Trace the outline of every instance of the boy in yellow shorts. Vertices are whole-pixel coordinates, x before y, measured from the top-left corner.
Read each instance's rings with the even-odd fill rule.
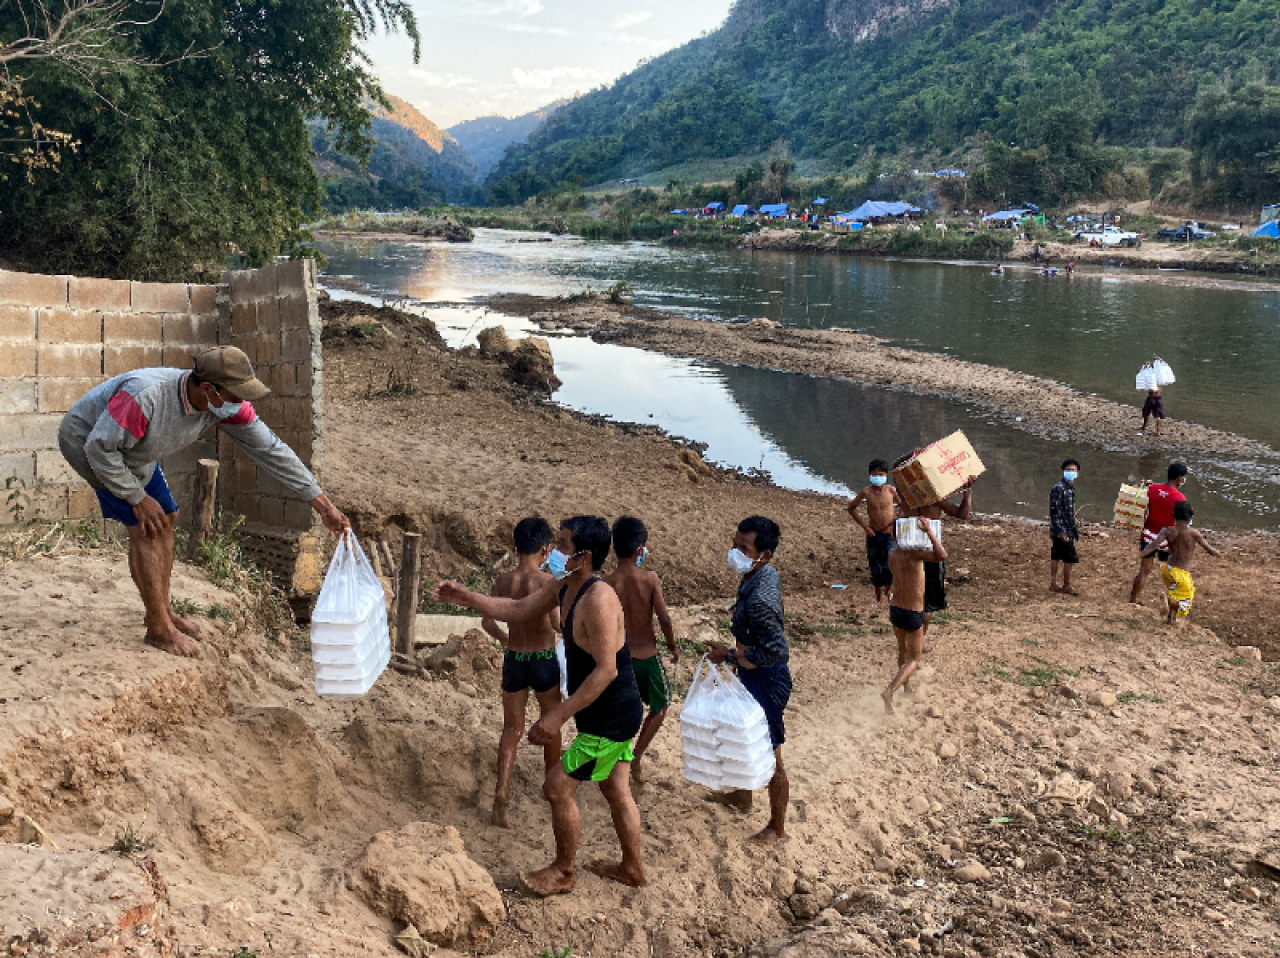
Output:
[[[1168,595],[1168,611],[1167,624],[1173,625],[1188,617],[1194,600],[1195,586],[1189,569],[1197,544],[1214,557],[1222,554],[1210,546],[1201,534],[1190,526],[1194,510],[1186,500],[1176,503],[1173,512],[1175,525],[1164,528],[1154,540],[1142,551],[1142,558],[1152,554],[1159,549],[1168,549],[1170,556],[1169,561],[1161,565],[1163,579]]]

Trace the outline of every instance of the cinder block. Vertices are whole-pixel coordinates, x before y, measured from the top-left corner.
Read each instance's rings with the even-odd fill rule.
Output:
[[[213,285],[201,284],[189,284],[188,291],[191,313],[196,314],[217,314],[217,287]]]
[[[162,349],[161,366],[183,369],[194,369],[194,355],[206,347],[198,346],[173,346],[165,345]]]
[[[67,507],[68,491],[65,485],[42,486],[38,485],[26,491],[29,500],[24,511],[24,518],[28,520],[36,518],[52,521],[58,521],[67,517]],[[5,502],[0,501],[0,521],[10,521],[15,518]]]
[[[5,343],[0,342],[0,378],[14,378],[30,376],[34,376],[36,372],[36,357],[37,353],[35,344]]]
[[[311,338],[309,329],[282,330],[281,337],[281,357],[283,361],[292,362],[310,361],[311,347]]]
[[[78,277],[69,277],[69,294],[68,303],[72,308],[104,311],[111,310],[129,310],[131,302],[131,290],[129,281]]]
[[[257,329],[259,333],[268,335],[276,333],[282,328],[280,302],[272,297],[271,299],[262,300],[257,303]]]
[[[253,280],[253,297],[260,301],[278,299],[278,287],[277,280],[279,266],[272,264],[252,271],[251,275]]]
[[[288,494],[284,486],[273,476],[264,470],[259,469],[257,473],[257,490],[260,495],[265,496],[285,497]]]
[[[74,471],[58,449],[51,450],[39,450],[35,451],[36,477],[38,482],[48,484],[71,484],[83,482],[82,478]]]
[[[285,329],[304,329],[310,327],[310,305],[308,299],[287,299],[279,301],[278,306],[281,327]]]
[[[36,338],[36,321],[37,311],[35,307],[17,306],[0,306],[0,339],[30,341]]]
[[[258,364],[258,345],[259,341],[256,335],[238,336],[233,344],[243,352],[255,368]]]
[[[170,312],[190,312],[190,303],[187,284],[179,283],[154,283],[133,281],[131,287],[131,308],[137,312],[165,313]]]
[[[0,415],[10,415],[36,412],[36,379],[6,379],[0,381]]]
[[[0,304],[11,304],[41,306],[65,306],[68,302],[68,277],[0,270]]]
[[[60,344],[78,344],[101,343],[103,338],[102,330],[103,316],[100,312],[62,308],[48,308],[39,310],[38,321],[38,337],[41,343]]]
[[[283,415],[281,421],[282,426],[287,429],[294,429],[307,432],[311,429],[313,413],[309,399],[295,397],[283,402]]]
[[[67,517],[72,519],[81,518],[91,518],[100,516],[99,500],[94,489],[86,484],[82,483],[77,485],[69,486],[67,493]]]
[[[289,498],[285,501],[284,512],[284,525],[290,529],[302,531],[310,530],[316,517],[309,504],[303,501]]]
[[[258,470],[256,465],[251,462],[241,462],[236,465],[235,486],[237,493],[254,494],[258,493]]]
[[[162,321],[160,313],[109,313],[104,316],[104,325],[103,340],[108,343],[137,343],[149,345],[160,345],[162,341]]]
[[[238,302],[232,304],[231,311],[233,337],[249,337],[255,334],[257,330],[257,305],[251,301],[242,303]]]
[[[41,345],[38,356],[38,372],[41,377],[53,377],[87,379],[101,377],[103,367],[103,347],[99,345],[50,345]]]
[[[308,280],[307,260],[290,260],[275,264],[277,292],[280,298],[305,297],[309,287]]]
[[[264,332],[250,341],[256,345],[256,363],[269,364],[278,363],[281,358],[280,333],[275,333]]]
[[[162,366],[162,348],[158,345],[116,345],[108,344],[104,347],[103,368],[106,376],[111,377],[138,369]]]
[[[102,377],[78,379],[48,378],[39,378],[38,409],[44,413],[63,413],[70,409],[72,405],[98,384],[103,381]]]
[[[36,452],[0,453],[0,489],[4,488],[4,482],[12,476],[27,486],[35,484],[35,472]]]
[[[258,503],[259,509],[258,521],[273,527],[283,527],[285,523],[285,516],[284,509],[286,500],[278,497],[259,497]]]
[[[228,287],[232,305],[251,302],[254,298],[254,271],[246,270],[237,270],[224,272],[223,281]]]
[[[167,314],[163,315],[163,341],[166,345],[170,344],[191,346],[196,345],[210,347],[218,345],[218,321],[216,313],[211,315]]]
[[[35,413],[0,417],[0,448],[10,452],[45,450],[57,449],[57,432],[61,419],[60,415]]]
[[[296,371],[296,390],[298,396],[311,397],[315,389],[315,369],[311,363],[300,363]]]
[[[236,513],[244,516],[247,522],[258,522],[261,518],[261,501],[256,494],[239,494],[233,499],[232,510]]]

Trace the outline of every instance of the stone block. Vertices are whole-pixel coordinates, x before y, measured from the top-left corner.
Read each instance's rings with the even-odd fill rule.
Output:
[[[233,302],[231,307],[232,325],[232,335],[238,338],[252,336],[257,330],[257,305],[251,301],[249,302]]]
[[[259,342],[259,338],[254,335],[236,337],[234,345],[244,353],[252,366],[257,367],[259,363],[258,357],[259,353],[258,346]]]
[[[118,345],[108,344],[104,346],[103,369],[105,376],[112,377],[137,369],[163,366],[163,351],[159,345]]]
[[[231,302],[235,304],[249,302],[254,298],[253,287],[253,271],[247,270],[234,270],[223,273],[223,282],[228,286]]]
[[[282,399],[294,396],[296,392],[296,367],[294,363],[283,362],[270,367],[271,386],[276,395]]]
[[[90,378],[42,378],[38,380],[38,411],[44,413],[64,413],[95,386],[103,381],[101,376]]]
[[[278,363],[281,359],[281,353],[280,334],[264,332],[250,341],[256,346],[256,362],[262,364],[271,364]]]
[[[68,277],[0,270],[0,304],[10,304],[40,306],[65,306],[68,302]]]
[[[256,494],[259,488],[258,483],[258,470],[256,465],[251,462],[243,462],[236,463],[235,474],[235,488],[238,493],[251,494]]]
[[[305,297],[309,286],[309,273],[306,260],[290,260],[276,264],[276,289],[280,298]]]
[[[27,486],[35,484],[35,473],[36,453],[28,451],[26,452],[8,452],[0,453],[0,489],[2,489],[5,481],[11,477],[15,477]]]
[[[183,314],[165,314],[162,319],[163,333],[163,343],[168,344],[191,346],[198,345],[209,347],[218,345],[218,319],[216,313],[203,315]]]
[[[101,516],[99,502],[95,490],[86,484],[70,485],[67,490],[67,518],[88,518]]]
[[[313,415],[310,401],[304,398],[294,397],[284,401],[280,423],[283,428],[305,432],[309,432],[311,428]]]
[[[41,345],[38,357],[38,372],[41,377],[53,377],[87,379],[101,377],[103,367],[103,347],[99,345],[50,345]]]
[[[306,299],[284,299],[279,302],[279,315],[281,327],[285,329],[305,329],[310,328],[310,302]]]
[[[259,333],[268,334],[273,334],[281,329],[281,307],[279,301],[273,298],[258,301],[256,305],[257,313],[257,329]]]
[[[284,525],[291,530],[307,531],[311,528],[316,517],[315,513],[307,502],[295,499],[289,499],[285,501],[284,516]]]
[[[244,516],[247,522],[259,522],[261,518],[261,501],[257,494],[237,494],[233,500],[233,511]]]
[[[165,345],[162,349],[162,358],[161,365],[168,367],[183,369],[194,369],[194,355],[205,347],[199,346],[173,346]]]
[[[0,448],[10,452],[45,450],[57,449],[57,432],[61,419],[61,415],[34,413],[0,417]]]
[[[76,474],[60,451],[56,449],[50,450],[39,450],[35,452],[35,473],[37,482],[44,484],[60,484],[67,485],[84,482],[82,478]]]
[[[216,316],[217,308],[217,286],[204,284],[190,284],[188,290],[191,313],[196,314],[212,314]]]
[[[281,482],[264,470],[258,470],[257,475],[257,491],[261,496],[282,497],[289,495]]]
[[[36,374],[37,363],[36,362],[37,352],[35,344],[17,343],[6,343],[0,342],[0,379],[5,379],[32,376]]]
[[[67,517],[68,489],[63,485],[37,486],[27,492],[31,501],[26,513],[26,519],[37,517],[45,520],[58,521]],[[0,504],[0,513],[4,505]]]
[[[278,296],[277,285],[278,267],[274,264],[250,271],[252,283],[252,294],[255,299],[260,301],[267,300],[275,300]]]
[[[41,343],[60,344],[78,344],[101,343],[103,338],[103,316],[100,312],[62,308],[48,308],[39,310],[38,321],[38,337]]]
[[[10,415],[26,413],[33,413],[37,411],[36,392],[36,379],[7,379],[0,381],[0,415]]]
[[[315,367],[310,363],[301,363],[296,370],[297,381],[296,386],[296,395],[303,397],[311,397],[315,390]]]
[[[270,526],[283,527],[285,523],[285,516],[284,509],[286,500],[280,497],[259,496],[259,512],[258,521]]]
[[[36,338],[36,323],[37,311],[35,307],[19,306],[0,306],[0,340],[10,339],[31,341]]]
[[[134,313],[109,313],[104,316],[103,340],[108,343],[135,343],[160,345],[162,340],[162,314],[133,312]]]
[[[69,277],[69,291],[68,304],[73,308],[105,311],[110,310],[128,310],[131,305],[131,289],[129,281],[78,277]]]
[[[155,283],[134,281],[131,285],[131,306],[134,311],[161,313],[190,311],[190,302],[187,283]]]

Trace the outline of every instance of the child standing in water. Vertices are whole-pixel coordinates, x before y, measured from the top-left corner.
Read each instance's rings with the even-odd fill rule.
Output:
[[[665,639],[673,666],[679,662],[679,650],[659,577],[651,571],[640,569],[647,556],[647,529],[640,520],[632,517],[621,517],[612,526],[612,544],[618,563],[617,569],[604,580],[617,594],[623,608],[628,644],[631,650],[632,663],[640,695],[648,709],[635,746],[631,775],[638,782],[643,782],[643,757],[664,721],[670,700],[670,686],[657,645],[653,622],[656,617]]]
[[[889,566],[889,554],[893,541],[892,532],[900,502],[896,487],[889,480],[889,465],[884,459],[875,459],[869,465],[869,485],[858,492],[848,506],[849,514],[865,533],[868,564],[876,598],[871,608],[873,612],[879,610],[882,599],[893,602],[893,576]],[[866,502],[867,521],[863,521],[857,511],[859,504]]]

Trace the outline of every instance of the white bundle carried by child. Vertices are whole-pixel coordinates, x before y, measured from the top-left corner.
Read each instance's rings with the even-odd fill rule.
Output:
[[[756,789],[764,787],[773,777],[776,766],[767,720],[763,710],[728,667],[712,665],[704,654],[697,668],[680,716],[684,777],[693,783],[714,789]]]
[[[900,518],[895,521],[895,539],[899,548],[908,549],[931,549],[932,545],[926,533],[919,527],[917,518]],[[936,538],[941,542],[942,526],[941,520],[931,519],[928,521]]]
[[[331,561],[312,618],[311,637],[316,693],[323,697],[341,700],[357,699],[365,695],[389,663],[391,650],[384,590],[353,532],[342,537]]]
[[[1176,379],[1172,370],[1168,363],[1161,359],[1157,358],[1152,362],[1152,367],[1155,373],[1157,385],[1161,387],[1175,383]]]
[[[1153,391],[1160,387],[1156,369],[1150,364],[1144,364],[1137,373],[1136,380],[1136,389],[1139,391]]]

